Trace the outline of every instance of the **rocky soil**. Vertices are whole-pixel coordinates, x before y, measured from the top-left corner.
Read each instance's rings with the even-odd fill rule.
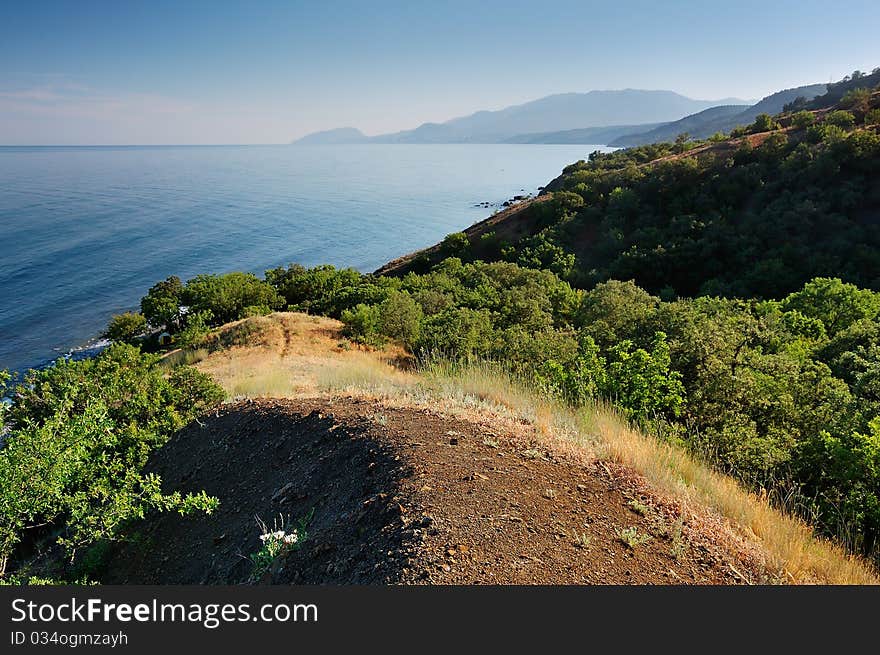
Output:
[[[392,409],[372,400],[251,400],[231,405],[182,431],[149,464],[170,489],[204,490],[220,499],[220,508],[210,516],[181,517],[167,513],[145,521],[137,535],[111,552],[102,583],[179,584],[293,583],[298,584],[634,584],[655,583],[738,584],[767,578],[755,556],[712,526],[648,494],[636,475],[608,462],[580,460],[571,455],[555,453],[523,437],[496,433],[482,426],[413,409]],[[311,517],[301,546],[281,556],[258,580],[250,556],[261,548],[259,520],[271,527],[276,520],[291,529],[304,517]]]

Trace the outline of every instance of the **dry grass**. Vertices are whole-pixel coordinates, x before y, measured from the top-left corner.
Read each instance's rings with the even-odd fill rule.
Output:
[[[862,584],[876,584],[880,582],[867,563],[850,556],[839,545],[814,537],[808,525],[773,508],[764,500],[746,491],[731,478],[713,471],[681,450],[644,435],[629,427],[611,410],[599,407],[584,419],[601,438],[600,455],[635,469],[655,487],[667,493],[705,506],[719,513],[761,544],[776,566],[794,583]]]
[[[211,353],[198,362],[198,367],[218,380],[230,397],[291,397],[316,395],[327,387],[324,379],[333,379],[352,387],[366,388],[371,381],[404,379],[408,376],[393,365],[395,359],[404,356],[401,351],[392,349],[380,352],[366,350],[348,342],[341,336],[339,323],[327,318],[290,313],[278,313],[263,317],[252,318],[225,326],[216,337],[219,342],[230,342],[234,344]]]
[[[594,458],[618,463],[639,473],[655,491],[691,507],[697,506],[722,517],[745,539],[761,548],[770,568],[780,571],[783,583],[876,584],[880,582],[867,563],[847,555],[841,547],[814,537],[808,525],[774,509],[767,502],[744,490],[732,479],[703,466],[684,451],[634,430],[609,407],[599,406],[576,411],[534,392],[488,365],[460,367],[438,364],[416,374],[403,371],[394,365],[403,354],[394,348],[378,351],[358,348],[342,340],[338,321],[283,312],[263,319],[257,332],[248,328],[250,342],[209,354],[197,365],[214,376],[232,397],[334,397],[355,396],[381,400],[391,406],[419,407],[517,433],[528,431],[542,439],[548,447],[582,458]]]
[[[782,513],[757,496],[746,491],[734,480],[700,463],[683,450],[645,435],[630,427],[622,417],[609,407],[597,406],[576,411],[534,393],[485,366],[477,366],[459,372],[438,370],[432,372],[439,383],[437,388],[445,398],[462,395],[490,401],[515,416],[531,422],[539,434],[557,444],[562,441],[597,458],[613,461],[635,470],[647,480],[653,488],[686,503],[700,505],[720,514],[762,547],[769,559],[768,565],[781,571],[789,583],[878,584],[880,580],[866,562],[848,555],[839,545],[814,537],[811,528],[802,521]]]

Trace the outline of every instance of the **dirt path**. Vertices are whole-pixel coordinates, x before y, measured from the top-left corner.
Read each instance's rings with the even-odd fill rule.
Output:
[[[279,514],[296,519],[314,512],[303,547],[278,561],[260,583],[389,583],[476,584],[669,583],[730,584],[767,579],[753,557],[691,517],[682,517],[645,494],[629,473],[606,463],[578,461],[571,456],[551,453],[538,443],[415,409],[391,409],[371,400],[252,400],[224,408],[220,413],[187,428],[153,458],[151,468],[162,475],[169,489],[201,490],[220,497],[221,506],[213,516],[184,518],[168,514],[146,521],[132,543],[120,545],[110,556],[104,583],[237,583],[249,581],[253,568],[248,556],[260,547],[256,516],[270,525]]]

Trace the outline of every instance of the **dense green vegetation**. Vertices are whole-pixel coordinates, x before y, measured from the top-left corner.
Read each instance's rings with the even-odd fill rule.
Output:
[[[159,476],[143,472],[149,453],[165,443],[169,436],[222,397],[222,390],[206,376],[189,367],[180,367],[168,375],[157,365],[158,358],[129,345],[115,345],[91,361],[60,361],[43,371],[32,371],[13,391],[14,403],[0,414],[3,446],[0,450],[0,577],[16,554],[26,555],[36,542],[63,547],[71,557],[86,546],[118,538],[126,525],[152,511],[211,511],[218,501],[203,494],[163,493]]]

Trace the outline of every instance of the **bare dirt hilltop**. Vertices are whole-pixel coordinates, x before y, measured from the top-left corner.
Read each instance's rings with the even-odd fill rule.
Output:
[[[260,400],[239,402],[180,433],[151,464],[171,488],[207,492],[220,498],[220,509],[210,517],[182,518],[168,513],[148,523],[137,542],[122,547],[109,562],[107,583],[238,583],[250,580],[253,567],[247,556],[260,548],[256,516],[271,525],[274,516],[311,517],[303,547],[278,560],[259,583],[453,583],[468,584],[675,583],[726,584],[767,580],[754,550],[694,517],[683,519],[641,489],[638,479],[619,466],[552,451],[537,441],[423,410],[389,407],[373,400]]]

